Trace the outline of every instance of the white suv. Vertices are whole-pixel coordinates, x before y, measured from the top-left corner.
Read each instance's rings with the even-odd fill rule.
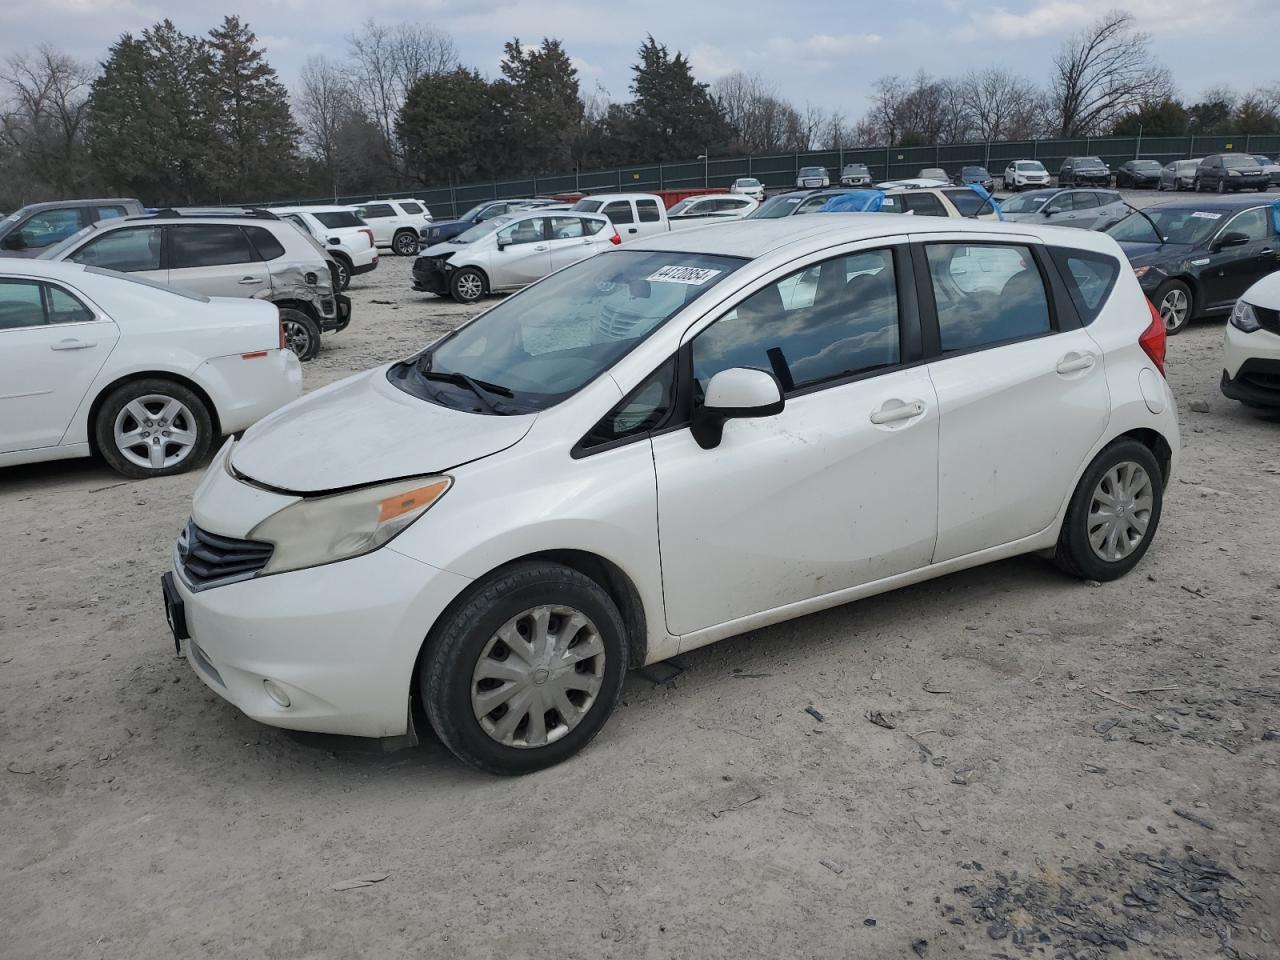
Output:
[[[431,213],[419,200],[381,200],[371,201],[355,208],[362,220],[372,229],[376,246],[390,249],[399,256],[414,256],[418,251],[420,230],[432,221]]]
[[[295,225],[311,236],[335,257],[337,264],[337,284],[342,291],[348,288],[352,277],[377,269],[378,253],[373,231],[360,217],[354,208],[342,206],[272,207],[271,212]]]
[[[577,263],[502,301],[411,358],[365,372],[287,406],[226,445],[208,470],[165,577],[169,619],[196,675],[251,717],[282,727],[375,737],[406,734],[415,698],[445,745],[463,760],[494,773],[528,772],[569,758],[596,735],[617,703],[626,670],[787,619],[1006,557],[1043,551],[1072,576],[1107,582],[1132,570],[1152,543],[1180,443],[1174,400],[1163,374],[1165,331],[1114,240],[1102,233],[929,217],[815,216],[735,223],[644,238]]]
[[[1050,174],[1041,162],[1037,160],[1016,160],[1010,162],[1003,173],[1003,186],[1005,190],[1016,192],[1030,188],[1036,188],[1049,186],[1051,182]]]

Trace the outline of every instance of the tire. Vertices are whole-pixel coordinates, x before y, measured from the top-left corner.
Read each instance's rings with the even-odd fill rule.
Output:
[[[1269,185],[1262,185],[1257,188],[1257,192],[1261,193],[1265,192],[1269,189]]]
[[[1114,580],[1132,570],[1147,551],[1158,527],[1162,509],[1163,482],[1159,464],[1149,449],[1135,440],[1121,439],[1109,445],[1092,462],[1080,480],[1068,506],[1054,555],[1054,563],[1066,573],[1082,578],[1100,581]],[[1108,520],[1107,497],[1118,498],[1123,509],[1115,520]]]
[[[392,245],[393,251],[400,256],[415,256],[419,249],[419,239],[415,231],[404,230],[394,235]]]
[[[1225,194],[1227,191],[1226,183],[1224,178],[1220,178],[1217,182],[1217,186],[1216,191],[1219,194]]]
[[[350,285],[352,273],[352,264],[344,257],[339,256],[335,258],[336,282],[339,292],[345,291]]]
[[[450,280],[450,294],[455,301],[461,304],[474,304],[484,296],[487,286],[484,275],[477,269],[468,267],[456,271]]]
[[[1193,187],[1192,185],[1193,192],[1203,192],[1202,187],[1202,182],[1197,176],[1193,181]]]
[[[1193,317],[1195,304],[1192,292],[1187,284],[1179,280],[1168,280],[1158,288],[1152,301],[1165,321],[1166,333],[1171,336],[1182,332]],[[1179,300],[1186,305],[1179,311]]]
[[[431,725],[446,747],[463,762],[495,775],[519,775],[552,766],[579,752],[599,732],[617,704],[626,672],[628,645],[622,618],[605,590],[585,575],[558,564],[534,561],[514,564],[481,581],[434,626],[428,638],[419,668],[418,687]],[[584,619],[567,649],[599,650],[574,666],[555,668],[559,658],[551,651],[539,654],[537,610],[552,607],[541,633],[550,643],[571,614]],[[500,637],[532,638],[522,655]],[[487,704],[476,700],[487,694],[493,708],[488,714],[476,715]],[[569,723],[559,710],[576,712]],[[562,697],[563,709],[554,705]]]
[[[112,469],[127,477],[139,479],[176,474],[192,469],[204,459],[212,445],[214,429],[211,414],[204,400],[192,390],[171,380],[157,377],[134,381],[118,387],[108,395],[99,408],[92,426],[97,451]]]
[[[286,347],[294,353],[302,363],[309,361],[317,355],[321,346],[321,330],[318,324],[303,311],[292,308],[283,308],[279,310],[281,326],[285,334]]]

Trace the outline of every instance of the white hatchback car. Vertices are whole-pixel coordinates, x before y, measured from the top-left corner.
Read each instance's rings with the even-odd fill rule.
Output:
[[[1269,408],[1280,407],[1280,272],[1274,272],[1257,281],[1242,294],[1234,306],[1226,328],[1224,350],[1224,366],[1221,383],[1222,394],[1252,407]]]
[[[428,247],[412,266],[413,289],[450,297],[462,304],[475,303],[486,294],[517,290],[541,279],[548,274],[621,243],[619,233],[606,216],[599,214],[536,209],[486,219],[451,240]]]
[[[1044,550],[1070,573],[1102,582],[1132,570],[1153,540],[1180,443],[1174,401],[1163,375],[1165,332],[1114,241],[1105,235],[1045,227],[1029,230],[984,222],[853,214],[742,222],[648,238],[575,264],[507,299],[414,356],[323,388],[253,427],[212,462],[165,578],[168,613],[193,669],[208,686],[252,717],[276,726],[375,737],[406,734],[416,697],[442,740],[461,759],[496,774],[529,771],[564,760],[592,740],[616,705],[626,670],[760,627],[1000,558]]]
[[[301,394],[300,361],[286,347],[277,307],[261,300],[210,298],[95,266],[34,260],[0,260],[0,466],[98,455],[121,474],[137,478],[179,473],[199,464],[217,436],[239,431]]]

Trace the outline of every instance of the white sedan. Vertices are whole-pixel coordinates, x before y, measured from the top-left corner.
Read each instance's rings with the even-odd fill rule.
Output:
[[[240,431],[301,394],[301,368],[297,357],[285,347],[277,307],[261,300],[204,297],[136,277],[91,266],[33,260],[9,260],[0,265],[0,466],[97,455],[120,473],[137,478],[179,473],[197,465],[219,435]]]
[[[279,411],[224,447],[207,473],[164,579],[168,617],[197,677],[252,718],[281,727],[374,737],[405,735],[417,699],[443,743],[461,759],[493,773],[523,773],[565,760],[595,737],[618,702],[625,671],[783,620],[1014,555],[1043,552],[1080,579],[1114,580],[1136,567],[1153,540],[1180,445],[1174,401],[1163,374],[1165,330],[1113,239],[1101,233],[964,220],[850,214],[747,221],[641,239],[566,268],[490,309],[414,356],[349,378]]]
[[[760,206],[756,200],[746,195],[729,193],[700,195],[681,200],[666,212],[672,230],[684,227],[727,221],[744,218]]]
[[[427,247],[415,262],[412,271],[413,289],[451,297],[459,303],[474,303],[487,294],[517,290],[539,280],[553,272],[621,243],[621,238],[612,222],[602,214],[540,208],[495,217],[481,222],[448,241]]]
[[[1239,297],[1230,315],[1225,335],[1224,360],[1221,388],[1224,395],[1252,407],[1280,408],[1280,272],[1274,272],[1257,281]]]

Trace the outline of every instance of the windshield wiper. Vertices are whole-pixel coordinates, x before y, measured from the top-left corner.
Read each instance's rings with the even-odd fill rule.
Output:
[[[452,383],[465,387],[471,391],[489,412],[496,413],[505,413],[486,396],[486,392],[509,398],[514,396],[510,389],[476,380],[465,374],[457,371],[449,372],[426,370],[419,370],[420,375],[425,379]]]
[[[1143,217],[1151,226],[1161,245],[1164,245],[1167,241],[1161,232],[1153,219],[1142,210],[1127,203],[1125,205],[1135,213]]]

